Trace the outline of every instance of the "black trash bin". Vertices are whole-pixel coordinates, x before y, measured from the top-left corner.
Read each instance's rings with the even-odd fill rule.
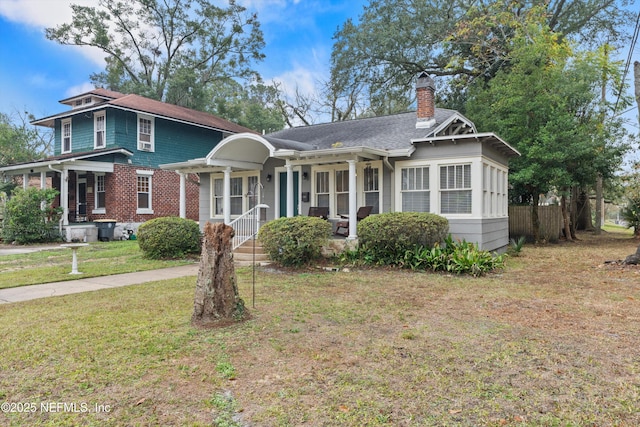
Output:
[[[96,220],[95,222],[98,229],[98,241],[110,241],[114,239],[114,232],[116,221],[112,220],[105,219],[103,220]]]

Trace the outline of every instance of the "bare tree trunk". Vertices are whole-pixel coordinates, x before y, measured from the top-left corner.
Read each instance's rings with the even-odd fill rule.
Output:
[[[540,238],[540,223],[538,207],[539,201],[539,194],[535,191],[532,198],[532,207],[531,215],[532,227],[533,235],[535,243],[539,243],[541,239]]]
[[[603,214],[604,216],[603,207],[603,178],[601,174],[598,174],[596,184],[596,204],[595,208],[596,212],[595,219],[595,234],[597,235],[601,234],[603,223]]]
[[[231,238],[235,235],[232,227],[222,223],[212,224],[208,222],[205,226],[201,257],[194,300],[194,311],[192,317],[192,324],[199,326],[212,326],[242,320],[247,314],[243,300],[239,297],[233,257]]]
[[[571,204],[577,208],[575,210],[576,214],[575,229],[580,230],[590,231],[594,230],[591,213],[591,207],[588,194],[590,189],[586,188],[581,188],[575,193],[575,203]]]
[[[566,196],[564,193],[561,198],[561,208],[563,219],[563,229],[564,235],[567,241],[573,241],[572,237],[570,223],[571,223],[569,214],[569,210],[567,208],[567,203]]]
[[[577,205],[578,195],[578,189],[575,185],[571,189],[571,198],[568,205],[572,207],[569,210],[570,221],[569,228],[570,226],[571,237],[573,240],[577,240],[576,230],[576,226],[578,219]],[[586,203],[589,208],[590,213],[590,207],[589,203],[588,198]]]

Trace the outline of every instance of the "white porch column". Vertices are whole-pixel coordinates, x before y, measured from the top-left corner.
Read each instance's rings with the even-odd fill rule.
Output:
[[[223,207],[224,223],[228,225],[231,221],[230,208],[231,201],[230,196],[230,183],[231,167],[227,167],[224,171],[223,192]]]
[[[186,174],[178,172],[180,179],[179,214],[180,218],[186,218]]]
[[[29,174],[27,173],[23,173],[23,188],[25,191],[28,187],[29,179]]]
[[[294,217],[294,178],[293,173],[292,166],[289,162],[285,165],[287,176],[287,217]]]
[[[357,239],[357,197],[356,174],[356,160],[348,160],[349,170],[349,239]]]
[[[63,225],[69,225],[69,220],[68,218],[69,214],[68,193],[69,195],[68,184],[68,172],[65,168],[61,172],[60,195],[60,201],[63,211],[62,216],[63,214]]]
[[[41,190],[45,190],[46,188],[46,172],[41,172],[40,175],[40,188]],[[43,200],[41,203],[41,209],[44,210],[46,206],[46,202]]]

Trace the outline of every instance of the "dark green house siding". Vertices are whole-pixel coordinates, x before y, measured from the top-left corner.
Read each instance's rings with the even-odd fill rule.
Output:
[[[154,152],[137,150],[137,127],[138,113],[114,109],[106,109],[106,148],[124,148],[135,154],[130,158],[131,164],[154,168],[158,168],[160,164],[173,163],[187,161],[191,159],[205,157],[223,138],[222,132],[188,124],[177,122],[156,117],[154,121]],[[72,117],[72,153],[89,152],[94,150],[94,121],[92,113],[80,113]],[[55,125],[55,155],[61,154],[61,145],[62,141],[61,130],[62,119],[57,119]]]

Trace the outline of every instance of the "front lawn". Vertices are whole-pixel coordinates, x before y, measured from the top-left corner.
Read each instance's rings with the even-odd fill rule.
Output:
[[[0,289],[12,287],[85,278],[147,270],[182,265],[195,261],[187,260],[164,261],[145,259],[136,241],[95,242],[86,247],[82,247],[77,250],[79,269],[83,274],[79,276],[68,274],[71,270],[72,254],[71,250],[62,248],[42,251],[26,254],[6,255],[0,256]]]
[[[535,247],[527,244],[519,257],[510,258],[506,270],[479,278],[391,270],[309,271],[299,273],[260,268],[256,275],[256,309],[252,308],[252,270],[238,269],[239,288],[252,317],[246,322],[213,330],[199,330],[190,326],[196,277],[3,305],[0,314],[2,337],[0,344],[0,402],[11,403],[0,416],[0,425],[63,426],[79,425],[272,426],[640,426],[638,403],[640,388],[640,268],[605,263],[634,253],[639,242],[625,236],[606,232],[600,237],[585,234],[579,242]]]

